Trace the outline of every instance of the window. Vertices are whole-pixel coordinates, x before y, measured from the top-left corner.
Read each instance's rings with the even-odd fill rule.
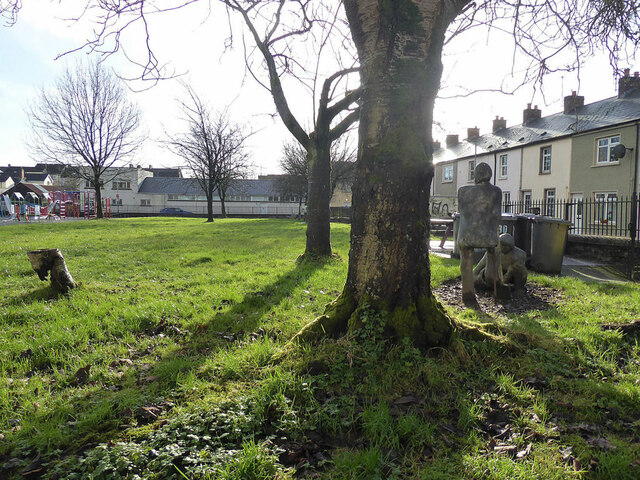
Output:
[[[532,203],[532,195],[531,191],[523,191],[522,194],[522,213],[531,213]]]
[[[555,189],[544,189],[544,215],[552,217],[556,216],[555,215],[555,202],[556,198],[555,193]]]
[[[511,206],[512,208],[511,201],[510,192],[506,191],[503,191],[503,212],[506,213],[511,213]]]
[[[475,181],[475,160],[472,160],[468,162],[468,169],[469,167],[468,176],[468,181],[471,182]]]
[[[616,213],[618,196],[617,198],[617,193],[611,192],[605,192],[601,193],[594,193],[595,206],[596,212],[596,221],[602,224],[615,224],[617,219],[617,215]]]
[[[112,199],[111,204],[113,206],[123,206],[122,199],[116,198],[117,199]]]
[[[542,147],[540,152],[540,174],[547,174],[551,172],[551,145],[546,147]]]
[[[113,181],[112,184],[112,189],[115,190],[131,190],[131,182],[128,180],[123,180],[119,181]]]
[[[612,156],[611,149],[620,143],[620,135],[616,135],[610,137],[598,139],[597,142],[597,152],[596,163],[599,164],[617,163],[620,160]]]
[[[445,183],[449,183],[453,181],[453,165],[445,165],[443,168],[443,180],[441,180]]]
[[[500,158],[500,178],[507,178],[508,168],[508,157],[505,153],[504,155],[500,155],[499,160]]]
[[[142,206],[151,206],[151,200],[149,199],[141,199],[140,204]]]

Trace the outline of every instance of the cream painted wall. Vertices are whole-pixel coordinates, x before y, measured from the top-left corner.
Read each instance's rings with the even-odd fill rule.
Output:
[[[554,188],[556,199],[565,199],[569,197],[570,173],[570,166],[572,150],[572,145],[571,138],[563,138],[565,139],[551,140],[547,143],[540,143],[522,148],[522,177],[520,191],[531,191],[533,200],[542,200],[544,196],[544,190]],[[548,174],[540,174],[541,148],[551,146],[551,172]]]

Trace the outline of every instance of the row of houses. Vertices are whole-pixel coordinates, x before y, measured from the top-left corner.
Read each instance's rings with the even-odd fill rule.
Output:
[[[435,173],[431,191],[434,201],[448,203],[448,211],[456,210],[457,188],[474,182],[474,167],[482,161],[493,167],[493,183],[501,188],[503,193],[503,208],[508,212],[516,203],[521,212],[538,200],[542,206],[542,215],[563,216],[556,208],[560,199],[579,206],[584,202],[600,202],[612,210],[621,197],[630,197],[638,191],[638,143],[640,136],[640,75],[637,71],[632,77],[626,69],[624,75],[620,78],[616,97],[585,104],[585,99],[575,92],[564,98],[564,111],[543,117],[539,107],[528,105],[523,112],[522,124],[508,127],[504,118],[498,116],[493,120],[492,133],[481,135],[477,127],[467,129],[467,139],[459,141],[457,135],[447,135],[445,146],[435,142],[434,155]],[[609,217],[616,213],[609,210]]]
[[[186,212],[198,215],[205,215],[207,211],[206,197],[196,178],[184,178],[179,168],[159,168],[130,166],[110,169],[104,176],[113,179],[106,181],[101,190],[102,198],[109,200],[112,215],[154,215],[170,209],[174,212]],[[255,216],[291,216],[299,214],[301,207],[300,199],[283,191],[280,175],[267,175],[252,179],[242,179],[233,181],[226,193],[225,202],[226,213],[230,215]],[[46,201],[53,191],[83,192],[92,190],[90,183],[78,177],[73,168],[55,164],[38,164],[31,167],[0,166],[0,194],[22,198],[39,198],[41,203]],[[350,207],[350,187],[343,185],[336,189],[331,206]],[[216,190],[214,194],[214,215],[222,214],[222,205]]]

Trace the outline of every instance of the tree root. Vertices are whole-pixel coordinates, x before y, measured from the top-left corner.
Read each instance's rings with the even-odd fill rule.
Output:
[[[417,347],[424,350],[434,347],[442,347],[448,345],[454,330],[453,322],[447,315],[442,307],[433,296],[423,296],[415,303],[403,308],[398,307],[390,311],[383,305],[376,305],[372,299],[366,299],[358,302],[346,289],[337,300],[327,305],[323,314],[315,319],[294,336],[290,343],[313,343],[327,337],[337,337],[350,331],[354,331],[363,327],[362,313],[364,308],[372,309],[379,312],[387,312],[386,321],[386,334],[395,341],[400,341],[405,338],[409,338]]]

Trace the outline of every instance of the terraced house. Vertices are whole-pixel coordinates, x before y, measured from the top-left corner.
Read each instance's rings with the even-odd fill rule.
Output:
[[[503,211],[531,212],[532,205],[538,205],[541,214],[568,219],[579,224],[583,221],[609,223],[621,222],[621,212],[616,210],[621,198],[631,198],[638,190],[638,143],[640,128],[640,75],[637,71],[632,77],[628,69],[619,81],[618,96],[586,104],[584,97],[574,93],[564,98],[564,110],[544,117],[539,107],[528,105],[524,111],[521,125],[507,127],[504,118],[495,118],[491,134],[480,135],[477,128],[469,129],[466,140],[458,142],[456,136],[448,136],[446,144],[441,148],[436,143],[434,151],[435,174],[432,190],[433,202],[453,202],[458,188],[473,182],[473,168],[480,162],[485,162],[492,166],[494,173],[493,183],[503,190]],[[599,207],[583,219],[582,206],[584,202],[592,202]]]

